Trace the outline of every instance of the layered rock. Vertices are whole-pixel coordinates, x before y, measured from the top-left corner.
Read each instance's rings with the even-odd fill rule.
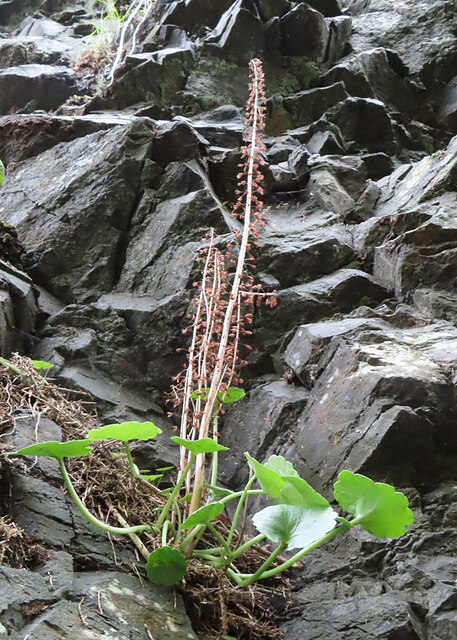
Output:
[[[61,114],[10,114],[0,118],[0,155],[7,165],[7,178],[0,194],[3,219],[17,226],[26,253],[19,265],[28,275],[2,263],[2,354],[26,349],[55,365],[55,374],[67,385],[91,392],[99,403],[102,420],[152,419],[168,430],[164,394],[183,362],[182,348],[194,281],[199,279],[195,260],[209,226],[215,228],[221,245],[233,240],[232,206],[243,131],[242,110],[246,97],[246,61],[253,55],[264,58],[268,90],[265,183],[266,215],[257,253],[257,275],[266,290],[277,289],[278,306],[255,311],[253,348],[245,375],[248,398],[226,411],[221,438],[231,449],[221,464],[223,480],[235,487],[246,477],[242,453],[247,449],[261,460],[276,452],[291,460],[310,482],[328,494],[339,470],[346,468],[403,486],[413,502],[417,521],[406,537],[390,542],[355,535],[306,559],[296,591],[296,605],[283,625],[284,638],[448,640],[456,634],[455,547],[455,352],[457,348],[456,253],[456,174],[455,63],[457,52],[453,3],[444,0],[400,4],[387,0],[315,0],[301,4],[285,0],[183,1],[159,3],[157,15],[147,19],[136,48],[116,71],[114,82],[90,100],[78,116],[66,97],[88,87],[79,71],[70,71],[70,52],[86,18],[71,3],[27,2],[44,13],[21,25],[17,2],[0,2],[9,25],[0,43],[6,63],[0,74],[2,112],[61,107]],[[73,617],[75,597],[92,597],[75,572],[70,597],[49,608],[52,623],[60,608]],[[65,67],[48,92],[31,70],[55,63]],[[137,452],[144,460],[173,462],[173,451],[162,446]],[[30,589],[43,593],[42,574],[34,572]],[[106,578],[96,573],[90,583],[105,594]],[[39,633],[29,623],[20,633]],[[119,638],[127,637],[125,628],[115,628]],[[57,552],[68,554],[72,540]]]

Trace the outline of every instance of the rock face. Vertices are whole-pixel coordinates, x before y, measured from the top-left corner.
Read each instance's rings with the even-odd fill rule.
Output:
[[[0,193],[0,208],[6,230],[0,230],[0,337],[3,356],[17,349],[53,363],[56,377],[67,386],[88,391],[97,399],[101,420],[152,419],[171,433],[163,396],[183,364],[184,330],[198,268],[196,257],[211,226],[222,245],[233,240],[232,210],[242,140],[248,59],[254,55],[264,59],[268,91],[265,183],[266,214],[256,258],[256,275],[266,290],[277,290],[277,307],[256,309],[251,353],[244,375],[248,398],[226,410],[221,439],[231,449],[221,461],[222,480],[235,487],[247,476],[242,453],[247,450],[262,461],[274,452],[292,460],[303,476],[329,496],[337,474],[345,468],[398,484],[410,496],[417,521],[405,537],[389,542],[355,534],[308,557],[299,572],[295,604],[283,622],[284,640],[449,640],[457,636],[456,493],[457,221],[456,15],[453,1],[395,2],[391,0],[236,0],[159,2],[155,15],[146,16],[135,47],[116,71],[113,83],[78,105],[66,98],[88,90],[93,72],[74,64],[91,3],[42,0],[3,0],[0,13],[0,157],[6,165],[6,179]],[[107,545],[84,530],[73,541],[67,501],[57,488],[36,479],[27,484],[20,473],[9,482],[24,505],[21,522],[53,549],[52,566],[29,573],[1,567],[6,596],[0,607],[0,637],[59,638],[62,618],[81,624],[77,604],[84,596],[100,638],[107,624],[92,598],[100,592],[103,609],[112,607],[115,638],[144,637],[144,628],[130,632],[147,607],[152,636],[161,638],[162,617],[155,626],[152,587],[135,606],[125,597],[133,578],[120,572],[107,574]],[[149,465],[174,463],[174,451],[160,444],[136,452]],[[61,542],[56,545],[37,506],[38,501],[59,511],[56,520]],[[81,572],[75,553],[97,554],[103,569]],[[18,611],[30,602],[43,601],[47,607],[26,620]],[[53,592],[46,577],[48,570],[68,586]],[[175,637],[193,637],[185,621]],[[169,593],[156,595],[169,612]],[[33,434],[33,425],[24,421],[23,433]]]

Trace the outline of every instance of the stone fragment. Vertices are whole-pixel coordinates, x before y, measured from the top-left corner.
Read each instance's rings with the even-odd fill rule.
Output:
[[[420,101],[420,92],[418,86],[411,83],[407,77],[408,71],[404,66],[397,53],[393,51],[380,47],[360,53],[361,64],[375,97],[390,108],[401,112],[411,114],[415,112]]]
[[[330,109],[323,115],[325,119],[339,127],[346,145],[358,150],[366,151],[371,153],[381,151],[390,154],[395,153],[396,147],[392,122],[382,102],[376,100],[361,98],[348,98]]]
[[[295,374],[300,381],[307,387],[311,387],[322,372],[318,370],[317,365],[328,343],[333,339],[355,331],[361,328],[367,328],[385,330],[388,326],[376,319],[356,318],[346,318],[342,320],[318,322],[298,327],[284,354],[284,362]]]
[[[11,116],[0,116],[0,156],[6,167],[11,162],[18,162],[37,155],[61,142],[65,142],[117,126],[125,125],[133,122],[133,118],[126,116],[114,114],[99,114],[85,115],[73,117],[69,116],[60,116],[45,114],[35,114],[31,115],[18,114]]]
[[[302,91],[284,99],[284,107],[290,113],[291,123],[293,127],[300,127],[310,124],[321,117],[324,112],[329,108],[347,98],[347,94],[342,81],[327,87],[317,88]]]
[[[288,56],[305,56],[310,59],[320,62],[324,59],[328,38],[328,28],[325,20],[323,16],[320,12],[315,10],[305,3],[299,3],[290,11],[281,18],[282,48],[282,54]]]
[[[301,234],[290,234],[286,237],[272,236],[262,239],[257,265],[259,269],[278,279],[281,288],[286,288],[298,285],[329,273],[348,264],[355,257],[349,242],[349,238],[342,228],[337,227],[315,233]]]
[[[136,203],[136,196],[143,161],[150,147],[153,135],[152,128],[141,121],[131,125],[115,128],[109,131],[96,133],[70,143],[61,143],[34,159],[25,162],[8,176],[2,190],[2,203],[5,208],[4,218],[17,226],[21,238],[28,253],[27,259],[30,272],[38,282],[59,298],[67,302],[72,301],[77,293],[93,288],[99,293],[108,290],[115,280],[117,255]],[[44,192],[43,183],[49,186]]]
[[[253,57],[261,55],[266,45],[265,36],[260,19],[249,10],[247,0],[237,0],[232,5],[222,16],[217,25],[209,36],[205,39],[204,52],[216,56],[229,60],[238,64],[247,64]]]
[[[243,452],[248,451],[260,459],[264,459],[273,453],[277,454],[281,446],[293,432],[296,420],[306,404],[308,393],[303,388],[293,387],[284,380],[275,380],[256,387],[249,393],[248,397],[230,407],[224,417],[222,436],[222,441],[230,450],[224,455],[221,461],[222,475],[223,480],[231,485],[239,486],[246,478],[248,471],[247,466],[244,460]]]
[[[392,329],[383,331],[362,325],[351,332],[335,336],[317,366],[320,371],[325,361],[325,369],[316,382],[306,409],[299,420],[304,432],[297,431],[295,452],[297,462],[301,455],[306,462],[306,473],[319,476],[323,485],[329,484],[337,469],[346,468],[379,477],[386,473],[395,482],[416,482],[425,477],[432,477],[443,455],[453,447],[455,437],[441,417],[443,411],[453,413],[450,381],[447,374],[448,362],[457,349],[457,334],[454,327],[442,324],[403,330]],[[416,446],[408,447],[413,437]]]
[[[348,16],[339,16],[330,19],[326,19],[328,30],[328,39],[325,60],[326,64],[330,65],[338,60],[344,53],[351,34],[352,24],[352,19]]]
[[[259,342],[270,350],[278,344],[286,334],[298,325],[318,321],[336,312],[349,312],[361,304],[371,305],[375,306],[388,296],[387,291],[376,283],[372,276],[355,269],[342,269],[335,273],[322,277],[311,282],[280,290],[277,295],[278,305],[272,309],[266,308],[261,308],[255,327]]]
[[[75,73],[64,67],[35,64],[25,64],[0,70],[0,113],[5,114],[11,111],[32,111],[38,109],[52,110],[59,106],[76,91]]]
[[[438,117],[440,124],[449,130],[455,132],[457,128],[457,75],[448,82],[444,89],[440,100]]]

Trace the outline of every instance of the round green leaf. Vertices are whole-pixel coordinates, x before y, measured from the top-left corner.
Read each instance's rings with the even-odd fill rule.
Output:
[[[243,389],[236,387],[230,387],[225,391],[219,392],[218,395],[219,400],[224,404],[228,404],[231,403],[236,402],[245,397],[246,393]]]
[[[86,440],[74,440],[63,443],[56,441],[49,441],[28,446],[16,452],[8,454],[11,455],[21,455],[46,456],[58,459],[79,457],[87,454],[93,449],[88,446],[92,443],[92,440],[84,439]]]
[[[145,422],[141,423],[136,421],[131,421],[118,424],[110,424],[97,429],[93,429],[89,432],[88,437],[94,440],[99,441],[107,439],[114,439],[125,443],[131,440],[148,440],[154,438],[163,431],[151,422]]]
[[[171,439],[174,442],[184,447],[190,451],[195,455],[205,453],[212,453],[218,451],[227,451],[228,448],[219,444],[210,438],[204,438],[197,440],[193,441],[189,441],[176,436],[171,437]]]
[[[264,466],[278,473],[282,476],[294,476],[298,478],[299,476],[298,472],[295,469],[292,464],[283,457],[278,455],[271,455],[267,461]]]
[[[246,393],[243,389],[235,387],[229,387],[227,390],[218,392],[217,396],[217,400],[223,404],[227,404],[235,402],[245,397]],[[200,397],[205,400],[209,390],[208,388],[204,388],[199,391],[192,392],[189,397],[193,399]]]
[[[319,506],[329,507],[330,506],[327,500],[317,492],[302,478],[294,476],[284,476],[285,484],[281,491],[280,495],[277,500],[278,503],[308,507]]]
[[[316,541],[334,528],[337,515],[330,507],[320,506],[315,506],[311,508],[293,505],[281,504],[267,507],[253,516],[253,524],[258,530],[273,542],[287,544],[287,549],[304,548]]]
[[[342,471],[339,475],[334,487],[334,495],[336,500],[345,511],[353,515],[365,530],[378,537],[396,538],[406,533],[406,526],[413,523],[413,514],[409,507],[408,499],[402,492],[396,492],[394,487],[387,484],[376,482],[360,474],[355,474],[349,471]]]
[[[244,453],[262,488],[271,498],[278,499],[285,484],[284,478],[276,471],[267,467],[268,466],[262,464],[249,455],[247,452]]]
[[[51,368],[55,366],[50,363],[44,361],[38,360],[31,360],[31,362],[34,368],[39,371],[40,370],[46,370]]]
[[[200,508],[187,517],[182,526],[183,529],[189,529],[194,527],[200,524],[207,524],[223,511],[225,505],[218,502],[213,502]]]
[[[174,585],[184,577],[187,569],[187,565],[185,557],[177,550],[170,547],[165,546],[156,550],[149,555],[147,562],[145,566],[148,577],[151,582],[168,586]]]

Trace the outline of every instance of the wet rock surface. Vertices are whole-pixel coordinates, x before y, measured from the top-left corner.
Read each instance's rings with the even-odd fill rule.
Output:
[[[225,482],[235,487],[246,477],[241,455],[246,449],[262,460],[275,452],[293,461],[303,476],[329,496],[338,472],[345,467],[404,487],[415,509],[416,523],[403,538],[390,542],[352,534],[307,558],[299,572],[294,604],[281,624],[285,640],[449,640],[457,635],[456,548],[456,459],[457,255],[456,22],[454,1],[396,2],[392,0],[240,0],[159,2],[111,85],[82,101],[93,80],[93,70],[77,63],[87,30],[89,3],[60,0],[0,1],[0,156],[7,168],[1,192],[0,337],[3,356],[17,350],[54,363],[55,376],[68,387],[89,391],[98,402],[101,420],[151,419],[171,434],[164,395],[183,362],[184,329],[198,269],[195,260],[209,226],[215,228],[220,243],[233,240],[231,213],[243,131],[242,112],[246,96],[246,63],[253,54],[264,59],[268,91],[265,184],[265,220],[256,257],[258,276],[266,290],[277,289],[278,306],[255,311],[253,349],[244,375],[248,398],[226,411],[221,440],[231,448],[220,464]],[[174,611],[169,592],[143,585],[140,598],[132,576],[111,568],[112,548],[79,519],[56,483],[56,469],[49,465],[39,478],[29,478],[22,467],[7,479],[17,501],[17,522],[41,539],[51,554],[47,565],[32,572],[0,567],[0,638],[85,637],[84,616],[90,621],[92,637],[143,638],[145,619],[155,640],[194,637],[181,609]],[[162,443],[135,452],[142,464],[174,463],[174,450]],[[21,422],[20,443],[33,441],[34,422],[29,417]],[[56,425],[44,420],[43,432],[54,434]]]

